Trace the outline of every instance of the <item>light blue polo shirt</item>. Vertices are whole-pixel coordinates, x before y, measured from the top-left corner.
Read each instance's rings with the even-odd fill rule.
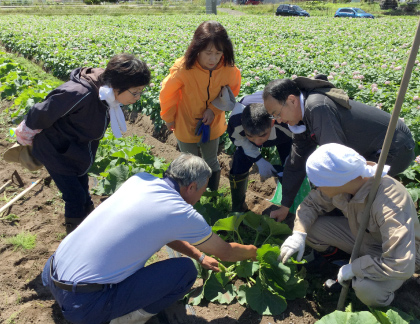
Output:
[[[194,245],[199,244],[210,238],[212,233],[211,228],[204,219],[190,204],[186,203],[179,193],[165,181],[146,173],[139,173],[129,179],[110,197],[93,211],[78,228],[64,239],[56,251],[54,265],[57,272],[57,279],[75,282],[111,284],[120,282],[142,268],[148,259],[166,244],[176,240],[182,240]]]

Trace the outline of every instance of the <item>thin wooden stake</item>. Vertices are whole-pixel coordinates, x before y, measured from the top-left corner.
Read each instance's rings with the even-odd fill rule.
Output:
[[[35,182],[29,187],[19,194],[0,209],[0,214],[17,201],[29,191],[35,187],[42,179],[39,179]]]
[[[8,180],[0,189],[0,193],[2,193],[5,189],[12,181],[13,180]]]

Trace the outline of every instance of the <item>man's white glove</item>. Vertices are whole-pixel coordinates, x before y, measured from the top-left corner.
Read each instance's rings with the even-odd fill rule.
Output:
[[[305,242],[307,234],[302,232],[294,231],[292,236],[289,236],[284,242],[281,247],[281,252],[279,258],[278,256],[278,261],[281,261],[283,263],[287,262],[287,261],[294,253],[298,252],[297,258],[297,261],[301,261],[305,248]]]
[[[353,273],[351,264],[347,264],[343,266],[339,269],[337,280],[342,286],[346,286],[345,281],[347,281],[355,277],[354,273]]]
[[[277,174],[277,172],[276,170],[271,163],[270,163],[263,158],[260,158],[256,163],[258,167],[259,173],[262,180],[263,181]]]
[[[232,91],[228,85],[224,86],[223,86],[217,98],[214,99],[211,103],[217,108],[224,111],[232,111],[235,105],[236,101],[235,97],[232,92]]]

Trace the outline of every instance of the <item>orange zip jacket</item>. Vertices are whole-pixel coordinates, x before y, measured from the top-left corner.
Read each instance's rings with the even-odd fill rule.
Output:
[[[218,138],[226,131],[227,127],[225,117],[225,112],[218,109],[210,103],[218,96],[222,86],[229,85],[235,97],[239,94],[241,82],[241,75],[239,69],[235,66],[224,66],[223,58],[213,71],[205,70],[196,62],[192,69],[188,70],[184,67],[184,57],[180,57],[170,69],[170,74],[163,80],[160,95],[161,118],[168,123],[175,121],[175,135],[178,140],[185,143],[198,143],[201,137],[194,134],[198,119],[203,118],[204,111],[208,108],[212,110],[215,116],[214,120],[210,126],[210,140]]]

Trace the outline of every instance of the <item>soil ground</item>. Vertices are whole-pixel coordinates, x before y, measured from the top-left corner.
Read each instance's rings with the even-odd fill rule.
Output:
[[[11,164],[0,159],[0,187],[10,179],[14,180],[0,196],[4,201],[3,205],[12,197],[38,179],[44,179],[37,186],[9,208],[0,218],[0,323],[16,324],[23,323],[61,324],[68,323],[63,317],[59,307],[41,281],[41,274],[44,264],[65,236],[65,229],[62,225],[63,219],[64,204],[54,183],[48,181],[48,174],[45,169],[35,172],[30,172],[15,164]],[[225,324],[242,323],[246,324],[257,323],[265,324],[278,323],[312,324],[323,314],[334,311],[338,295],[323,290],[321,283],[327,278],[314,275],[312,279],[307,298],[289,301],[287,310],[279,316],[261,316],[237,303],[228,306],[211,303],[186,308],[182,303],[178,303],[151,319],[149,324],[178,323],[216,323]],[[126,117],[129,121],[126,136],[134,134],[144,137],[146,144],[153,146],[152,153],[171,162],[179,154],[173,134],[154,134],[153,124],[148,117],[134,114]],[[258,214],[267,213],[274,208],[266,199],[273,195],[275,187],[274,180],[269,180],[263,183],[259,181],[258,172],[252,169],[247,196],[247,203],[250,209]],[[412,278],[398,294],[396,300],[401,300],[399,307],[408,312],[412,310],[420,314],[420,288],[419,279]],[[12,244],[8,242],[9,238],[22,232],[36,235],[36,244],[34,249],[23,251],[19,249],[15,251]],[[7,137],[9,125],[6,117],[0,117],[0,155],[13,144]],[[227,178],[231,157],[222,153],[218,156],[222,166],[221,187],[228,187],[229,183]],[[153,261],[158,261],[169,257],[164,248],[153,257]],[[16,177],[12,175],[14,171],[18,172],[24,183],[24,187],[19,187]],[[103,201],[104,197],[92,196],[96,207]],[[2,101],[0,112],[11,104]],[[9,218],[12,214],[16,215],[15,221]],[[196,286],[200,286],[201,282],[197,279]]]

